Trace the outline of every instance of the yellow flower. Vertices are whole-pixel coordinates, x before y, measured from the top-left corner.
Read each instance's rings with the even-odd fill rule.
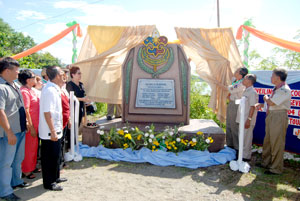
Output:
[[[203,132],[199,131],[195,134],[199,135],[203,135]]]
[[[152,146],[153,151],[156,147],[154,146]]]
[[[210,141],[206,143],[213,143],[214,139],[213,141],[212,137],[208,137],[207,140]]]
[[[140,133],[137,138],[137,140],[141,140],[142,135]]]
[[[192,147],[196,145],[198,143],[196,142],[191,141],[189,142]]]
[[[114,143],[111,141],[110,144],[111,145]]]
[[[123,143],[123,148],[126,149],[130,146],[126,143],[124,145]]]
[[[159,146],[158,140],[157,142],[156,139],[153,143],[154,145]]]
[[[124,131],[123,130],[119,130],[118,132],[120,135],[124,135]]]
[[[168,146],[167,147],[168,149],[172,149],[172,147]]]
[[[177,150],[177,147],[174,147],[175,150]]]
[[[130,141],[132,138],[130,133],[127,134],[126,133],[124,137],[129,139]]]

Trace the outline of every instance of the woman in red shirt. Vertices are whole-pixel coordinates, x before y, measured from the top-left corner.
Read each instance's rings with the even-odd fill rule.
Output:
[[[67,151],[70,147],[70,123],[71,125],[70,117],[70,113],[69,94],[67,90],[65,84],[62,88],[61,98],[62,100],[62,104],[63,122],[63,131],[62,144],[61,148],[62,148],[61,154],[62,152],[61,159],[61,168],[65,166],[64,156],[66,149]],[[67,70],[65,68],[64,72],[63,79],[65,83],[67,82],[68,78]]]
[[[27,121],[28,119],[28,131],[25,137],[25,155],[24,159],[22,163],[22,171],[25,176],[29,179],[35,178],[35,176],[32,172],[35,170],[37,161],[38,139],[37,137],[39,121],[39,101],[40,101],[39,97],[32,88],[36,83],[35,74],[31,71],[27,69],[20,71],[18,81],[22,84],[20,90],[22,94],[25,108],[26,116]]]

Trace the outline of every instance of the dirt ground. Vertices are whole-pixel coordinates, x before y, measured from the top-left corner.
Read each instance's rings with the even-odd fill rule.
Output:
[[[135,200],[139,201],[148,200],[152,201],[163,200],[181,201],[210,200],[218,201],[247,200],[300,200],[300,193],[296,191],[296,186],[300,184],[300,172],[298,167],[286,167],[283,175],[279,176],[263,175],[264,169],[254,166],[259,159],[257,155],[251,160],[251,172],[246,174],[231,171],[228,164],[204,168],[199,168],[195,170],[177,167],[160,167],[145,163],[138,164],[123,162],[112,162],[104,160],[92,158],[85,158],[80,162],[74,162],[68,163],[69,167],[63,170],[61,176],[69,180],[62,184],[64,190],[60,192],[47,191],[43,188],[42,183],[41,174],[37,174],[37,178],[33,180],[24,180],[32,184],[29,188],[15,190],[15,194],[19,196],[24,200],[100,200],[104,201],[109,200],[123,201],[130,200]]]

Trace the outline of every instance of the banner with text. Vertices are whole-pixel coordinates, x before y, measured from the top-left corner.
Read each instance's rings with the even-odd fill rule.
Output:
[[[300,118],[299,120],[300,112],[300,82],[296,82],[290,84],[292,99],[291,100],[291,109],[288,111],[289,123],[286,136],[286,143],[285,150],[288,151],[300,154],[300,139],[297,137],[300,133]],[[257,116],[256,125],[253,132],[253,143],[258,144],[263,144],[265,133],[265,119],[266,115],[264,111],[260,109]],[[271,95],[273,87],[256,82],[254,86],[256,91],[259,95],[259,102],[263,104],[263,95]],[[272,73],[270,70],[270,78]],[[258,74],[255,75],[259,76]],[[254,73],[256,72],[251,72]]]

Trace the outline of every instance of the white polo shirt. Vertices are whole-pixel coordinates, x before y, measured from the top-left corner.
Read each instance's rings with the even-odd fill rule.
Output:
[[[63,124],[62,111],[62,109],[61,90],[59,86],[50,81],[48,81],[46,85],[42,90],[40,100],[40,105],[39,126],[39,137],[42,139],[51,139],[50,132],[50,130],[46,121],[44,113],[46,112],[50,112],[53,121],[54,127],[59,139],[62,137]]]
[[[244,92],[245,87],[242,83],[243,79],[240,80],[236,82],[231,85],[228,86],[228,88],[230,95],[230,100],[233,101],[238,100],[236,99],[241,99],[241,98],[243,94],[243,90]]]
[[[291,106],[291,90],[288,85],[286,85],[286,84],[279,88],[280,89],[275,90],[273,97],[269,99],[275,104],[274,106],[270,106],[269,108],[270,112],[272,110],[289,110]]]

